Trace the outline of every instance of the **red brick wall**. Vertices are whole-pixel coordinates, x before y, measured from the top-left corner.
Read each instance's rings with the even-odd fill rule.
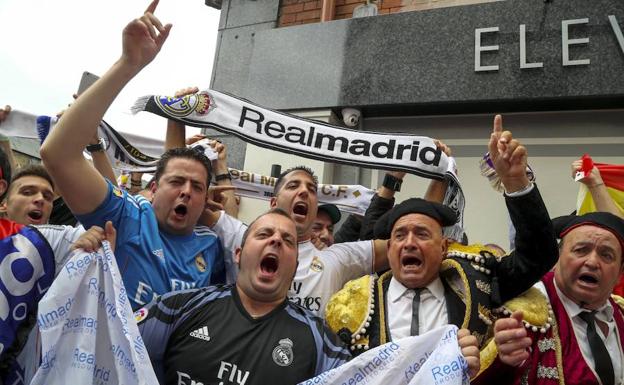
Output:
[[[282,27],[303,24],[320,22],[322,0],[282,0],[280,5],[278,27]],[[443,7],[464,5],[497,1],[502,0],[378,0],[374,2],[377,5],[379,14],[384,14],[409,11],[416,11]],[[361,0],[335,0],[335,19],[340,19],[351,18],[354,8],[367,2]]]

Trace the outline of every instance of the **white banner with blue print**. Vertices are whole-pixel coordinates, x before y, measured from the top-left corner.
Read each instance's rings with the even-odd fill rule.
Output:
[[[41,332],[42,350],[41,364],[31,385],[69,384],[84,384],[111,385],[115,384],[136,385],[158,384],[148,354],[137,327],[115,258],[108,243],[104,243],[98,252],[88,253],[81,250],[75,252],[66,264],[40,303],[37,320]]]
[[[466,385],[470,383],[467,363],[460,351],[457,336],[457,326],[448,325],[419,336],[409,337],[382,345],[366,352],[344,365],[301,383],[298,385],[319,385],[323,384],[344,385]]]

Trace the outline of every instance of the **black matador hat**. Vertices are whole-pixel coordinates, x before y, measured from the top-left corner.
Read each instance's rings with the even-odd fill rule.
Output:
[[[378,239],[389,239],[393,226],[399,218],[408,214],[417,213],[426,215],[436,220],[442,227],[454,225],[457,220],[457,215],[453,210],[446,206],[438,203],[428,201],[421,198],[412,198],[404,201],[397,205],[389,211],[381,216],[374,226],[374,236]]]

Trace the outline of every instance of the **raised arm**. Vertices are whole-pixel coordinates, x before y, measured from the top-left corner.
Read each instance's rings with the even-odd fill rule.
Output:
[[[428,188],[423,198],[426,200],[438,203],[443,203],[447,188],[448,188],[448,180],[445,178],[444,180],[440,180],[432,179],[429,184]],[[452,152],[451,148],[441,141],[436,139],[434,142],[438,149],[442,150],[448,157],[452,157]]]
[[[12,151],[11,146],[10,138],[0,133],[0,148],[7,156],[12,171],[16,171],[16,162]],[[10,105],[6,105],[3,109],[0,109],[0,124],[7,118],[10,113],[12,109]]]
[[[586,186],[592,197],[597,211],[609,212],[624,219],[624,212],[618,208],[613,199],[609,194],[606,186],[597,167],[594,166],[588,175],[578,181]],[[581,170],[582,166],[582,160],[575,160],[572,164],[572,178],[574,178],[577,172]]]
[[[224,144],[217,140],[213,140],[210,144],[213,149],[218,155],[217,159],[212,161],[213,173],[214,173],[217,186],[227,186],[231,189],[224,188],[221,193],[223,197],[222,203],[224,211],[229,215],[236,218],[238,217],[239,206],[237,198],[234,193],[235,189],[232,183],[227,164],[227,149]]]
[[[123,31],[122,55],[104,75],[86,91],[66,112],[41,147],[41,157],[68,205],[75,214],[86,214],[92,212],[103,202],[108,190],[105,180],[89,163],[82,155],[82,150],[87,146],[104,114],[123,87],[144,67],[152,61],[160,50],[168,35],[171,28],[170,24],[163,26],[153,14],[158,4],[158,0],[154,0],[141,17],[130,22]]]
[[[167,120],[167,125],[165,143],[165,151],[170,150],[168,149],[185,147],[189,143],[185,143],[186,128],[184,124],[170,119]],[[193,94],[197,93],[199,91],[198,87],[189,87],[175,91],[174,97],[178,98],[186,95]]]
[[[496,170],[505,188],[505,198],[511,219],[516,230],[515,244],[517,248],[507,257],[502,258],[501,262],[496,265],[495,272],[499,288],[498,292],[491,295],[500,294],[500,298],[492,298],[504,302],[524,292],[542,277],[556,263],[558,256],[558,249],[550,217],[543,201],[536,187],[529,180],[526,173],[527,163],[527,150],[518,140],[513,138],[512,132],[503,130],[501,115],[496,115],[494,122],[494,128],[489,141],[489,148],[490,156]]]
[[[396,190],[390,187],[382,185],[378,189],[372,199],[370,204],[365,213],[360,232],[360,240],[367,240],[374,238],[373,232],[374,226],[379,217],[389,210],[394,206],[395,199],[394,197]],[[402,183],[405,173],[403,172],[386,172],[386,176],[384,181],[392,182],[394,185]]]
[[[507,194],[515,193],[531,186],[530,182],[526,174],[527,160],[527,149],[516,139],[514,139],[511,132],[507,130],[503,130],[502,115],[496,115],[494,119],[493,130],[488,145],[490,156],[496,171],[500,177]]]

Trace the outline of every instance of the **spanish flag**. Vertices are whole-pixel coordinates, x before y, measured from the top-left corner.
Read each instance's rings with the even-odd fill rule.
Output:
[[[624,213],[624,165],[616,165],[600,163],[594,163],[590,156],[586,154],[582,156],[582,168],[581,173],[588,174],[594,166],[597,167],[610,195],[619,209]],[[577,200],[577,215],[582,215],[587,213],[596,211],[596,207],[590,193],[585,185],[581,184]]]

